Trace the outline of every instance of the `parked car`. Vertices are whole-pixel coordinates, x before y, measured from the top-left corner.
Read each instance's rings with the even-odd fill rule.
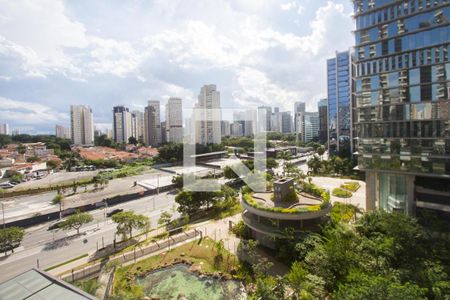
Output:
[[[110,217],[118,213],[123,212],[123,209],[115,209],[107,213],[107,217]]]
[[[48,230],[50,230],[59,229],[61,226],[63,222],[61,221],[54,223],[49,225]]]
[[[7,183],[2,183],[0,184],[0,188],[4,189],[8,189],[13,187],[16,185],[10,182],[5,182]]]

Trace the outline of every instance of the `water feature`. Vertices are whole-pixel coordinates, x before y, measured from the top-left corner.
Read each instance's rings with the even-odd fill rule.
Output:
[[[178,264],[173,266],[151,272],[144,276],[137,279],[137,283],[144,288],[144,292],[146,296],[169,300],[174,299],[178,299],[182,295],[189,300],[223,300],[245,299],[245,293],[241,290],[241,285],[240,281],[219,279],[208,276],[201,276],[195,273],[189,272],[189,265],[183,264]]]

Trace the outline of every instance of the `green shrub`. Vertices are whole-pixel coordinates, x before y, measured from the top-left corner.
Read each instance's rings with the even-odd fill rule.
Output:
[[[340,186],[343,190],[344,189],[348,190],[352,192],[356,192],[360,187],[360,184],[357,182],[344,182],[345,183],[340,185]]]
[[[242,220],[237,223],[231,228],[231,232],[235,234],[237,236],[244,239],[248,239],[251,237],[251,233],[250,229],[246,226],[244,222]]]
[[[341,198],[350,198],[352,195],[353,194],[349,191],[339,188],[334,188],[332,192],[333,196],[335,196]]]
[[[298,202],[298,196],[296,192],[294,191],[296,190],[291,189],[285,196],[283,199],[283,202]]]
[[[332,209],[331,214],[331,220],[335,223],[342,222],[340,221],[347,223],[350,221],[357,211],[357,209],[354,205],[341,203],[342,202],[335,202]]]

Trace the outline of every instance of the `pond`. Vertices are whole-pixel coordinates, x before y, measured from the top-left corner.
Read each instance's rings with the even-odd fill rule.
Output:
[[[218,279],[208,276],[201,276],[195,273],[189,272],[189,265],[183,264],[178,264],[173,266],[148,273],[146,276],[138,278],[136,283],[144,288],[144,294],[149,297],[164,299],[183,299],[182,296],[189,300],[217,300],[246,299],[245,294],[242,290],[240,281],[231,280],[224,280]]]

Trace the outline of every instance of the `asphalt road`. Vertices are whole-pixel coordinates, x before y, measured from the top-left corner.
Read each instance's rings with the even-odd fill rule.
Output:
[[[68,238],[68,235],[73,235],[76,231],[47,231],[49,223],[37,226],[27,229],[25,237],[18,252],[12,255],[5,257],[0,257],[0,282],[4,281],[33,267],[37,267],[37,262],[39,259],[39,267],[43,269],[86,253],[91,253],[97,250],[102,244],[106,245],[112,243],[115,235],[116,225],[112,222],[110,218],[105,218],[105,209],[100,209],[91,212],[95,220],[81,228],[80,232],[87,231],[87,235],[75,238]],[[125,210],[132,210],[139,214],[143,214],[150,217],[152,228],[156,227],[159,217],[163,211],[170,211],[174,205],[175,192],[166,192],[158,195],[150,196],[137,200],[124,203],[108,208],[108,211],[118,208],[122,208]],[[86,237],[87,243],[82,242]],[[177,211],[173,216],[178,216]]]

